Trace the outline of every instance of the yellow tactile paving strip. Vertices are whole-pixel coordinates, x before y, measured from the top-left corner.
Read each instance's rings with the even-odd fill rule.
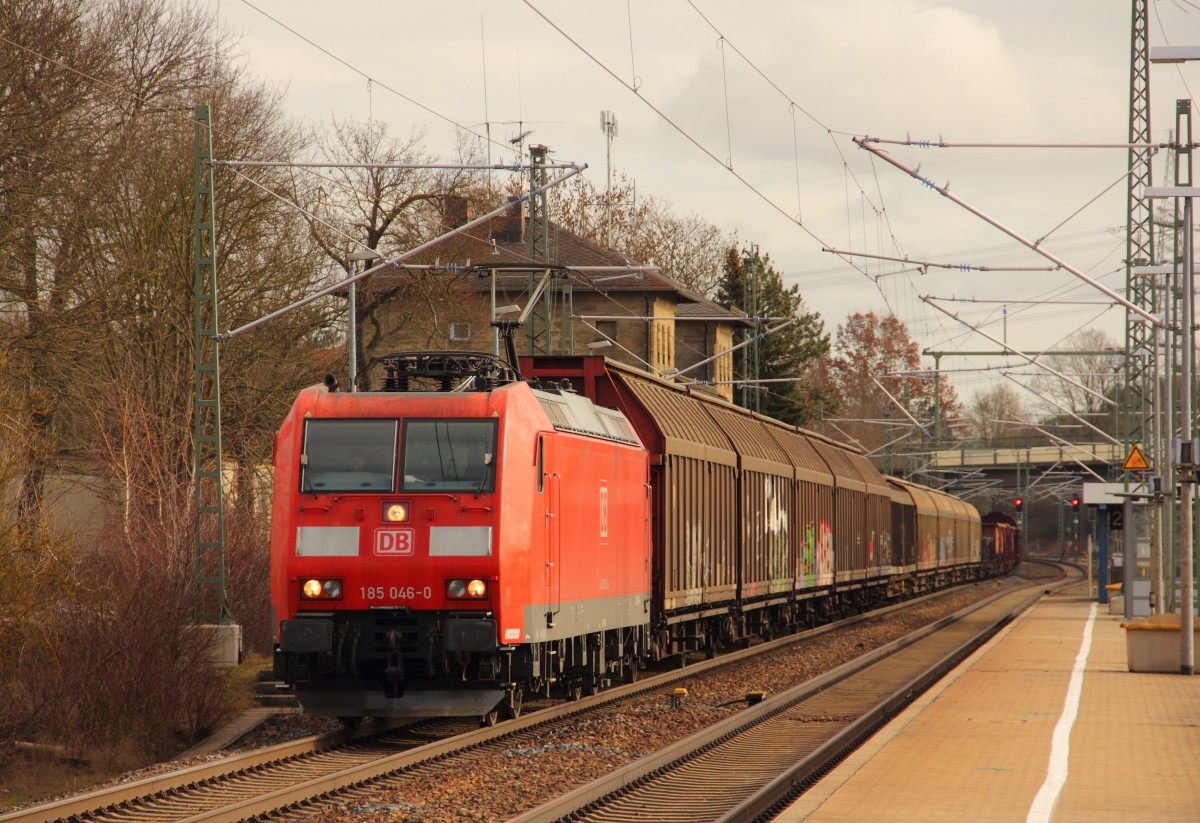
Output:
[[[1046,778],[1055,726],[1059,721],[1091,606],[1083,597],[1045,597],[900,716],[777,819],[781,821],[972,821],[1026,821],[1032,802]],[[1137,674],[1127,671],[1124,630],[1102,607],[1096,617],[1077,718],[1070,735],[1069,774],[1050,819],[1056,823],[1119,821],[1123,823],[1200,821],[1200,679],[1170,674]]]

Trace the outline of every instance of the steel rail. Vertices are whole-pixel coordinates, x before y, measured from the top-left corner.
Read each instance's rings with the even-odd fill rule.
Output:
[[[1043,596],[1040,592],[1028,596],[1015,607],[1012,612],[995,623],[992,628],[969,640],[947,654],[932,667],[903,685],[891,696],[878,704],[823,745],[717,819],[717,823],[744,823],[755,820],[786,800],[796,797],[807,787],[858,747],[889,720],[983,645],[1014,618]]]
[[[376,724],[353,730],[344,730],[322,735],[315,735],[157,775],[26,808],[0,815],[0,823],[30,823],[34,821],[68,819],[136,801],[141,798],[177,791],[182,787],[198,784],[217,779],[234,772],[250,770],[348,744],[387,731]]]
[[[1014,598],[1027,588],[1046,587],[1045,579],[1037,579],[1015,591],[1001,592],[774,697],[597,780],[511,819],[509,823],[548,823],[561,820],[587,820],[593,812],[597,819],[623,819],[626,810],[605,816],[602,812],[604,805],[617,799],[624,793],[649,786],[713,748],[755,729],[795,706],[863,672],[1004,598]],[[794,767],[773,778],[763,774],[758,786],[716,818],[726,823],[751,820],[795,788],[797,784],[844,756],[870,730],[946,673],[1006,623],[1042,596],[1041,592],[1025,596],[997,619],[993,620],[920,675],[905,682],[882,701],[844,727]],[[689,819],[702,820],[697,809],[690,809]],[[1056,585],[1070,585],[1080,578],[1072,578]],[[664,813],[664,808],[656,807],[654,814]],[[803,763],[807,774],[798,776]]]
[[[188,798],[190,792],[208,793],[223,782],[244,781],[249,776],[278,781],[267,774],[282,767],[299,771],[308,755],[336,754],[345,745],[370,745],[373,738],[396,731],[417,730],[421,724],[368,725],[357,730],[310,737],[170,772],[1,815],[0,823],[29,823],[54,820],[163,819],[161,805],[168,800],[177,807],[195,803],[194,814],[171,819],[193,821],[231,821],[265,817],[290,808],[302,807],[315,798],[334,793],[343,788],[411,769],[420,764],[508,737],[653,690],[662,689],[678,681],[817,638],[893,612],[924,603],[956,590],[948,589],[728,653],[714,659],[699,661],[637,682],[608,689],[596,695],[527,714],[494,727],[474,730],[417,746],[398,753],[373,756],[366,751],[338,756],[360,756],[368,761],[343,767],[325,766],[326,774],[303,779],[265,793],[221,803],[200,797]],[[145,819],[139,816],[138,806],[144,806]]]
[[[350,768],[302,783],[186,818],[178,823],[231,823],[242,820],[262,820],[306,806],[325,797],[331,797],[341,790],[404,772],[421,764],[516,735],[528,729],[546,725],[651,691],[663,689],[678,681],[695,677],[699,673],[731,665],[745,659],[811,640],[826,633],[848,628],[876,617],[932,599],[947,592],[943,591],[925,597],[907,601],[806,631],[733,652],[629,684],[606,690],[596,695],[543,710],[504,723],[499,726],[466,733],[416,749]]]

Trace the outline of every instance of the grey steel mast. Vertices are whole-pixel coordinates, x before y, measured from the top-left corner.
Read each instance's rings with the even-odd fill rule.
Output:
[[[195,109],[194,233],[194,346],[193,447],[195,594],[193,617],[199,623],[220,623],[229,617],[225,589],[222,454],[219,373],[215,216],[212,159],[212,136],[210,112],[207,104],[198,104]]]

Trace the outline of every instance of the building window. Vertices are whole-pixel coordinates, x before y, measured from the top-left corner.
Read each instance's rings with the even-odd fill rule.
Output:
[[[449,340],[455,342],[462,342],[469,341],[471,337],[471,324],[467,323],[451,323],[449,331]]]
[[[595,327],[598,333],[597,342],[605,340],[611,340],[615,341],[617,337],[617,321],[613,320],[603,320],[595,322]]]

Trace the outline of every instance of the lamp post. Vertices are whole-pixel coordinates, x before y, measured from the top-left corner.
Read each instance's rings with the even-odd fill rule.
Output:
[[[1193,221],[1193,199],[1200,195],[1200,187],[1190,185],[1190,168],[1186,180],[1174,186],[1146,187],[1146,196],[1179,198],[1182,202],[1183,216],[1183,237],[1180,273],[1182,280],[1182,303],[1180,315],[1181,341],[1179,446],[1174,456],[1179,483],[1178,555],[1180,564],[1180,652],[1180,674],[1194,675],[1193,601],[1194,547],[1193,518],[1197,461],[1200,455],[1196,454],[1193,419],[1193,373],[1195,350],[1194,308],[1195,292],[1194,246],[1192,241]]]
[[[348,286],[348,356],[349,392],[357,391],[356,381],[358,369],[357,358],[356,282],[352,280]],[[368,261],[382,257],[375,249],[363,248],[349,252],[347,259],[347,270],[350,275],[354,274],[354,261]]]
[[[1195,296],[1195,282],[1192,235],[1193,227],[1193,195],[1184,199],[1184,230],[1183,257],[1184,289],[1181,322],[1184,333],[1182,344],[1181,447],[1185,448],[1187,457],[1179,460],[1181,471],[1180,529],[1181,557],[1181,653],[1180,674],[1194,675],[1193,597],[1194,535],[1192,530],[1197,456],[1193,442],[1193,366],[1195,353],[1194,304]]]
[[[1176,136],[1180,157],[1188,162],[1176,164],[1176,186],[1146,186],[1146,198],[1167,197],[1183,202],[1183,233],[1181,275],[1183,279],[1181,325],[1180,447],[1177,462],[1180,484],[1179,534],[1181,599],[1180,606],[1180,674],[1194,675],[1193,600],[1194,549],[1193,514],[1197,460],[1194,441],[1193,410],[1193,370],[1195,351],[1194,307],[1195,291],[1195,274],[1193,233],[1193,201],[1200,193],[1200,188],[1192,185],[1190,154],[1192,144],[1190,100],[1179,100],[1176,107],[1179,130]],[[1150,62],[1180,62],[1200,59],[1200,46],[1150,48]]]
[[[1172,554],[1169,535],[1173,532],[1174,504],[1174,475],[1172,447],[1174,427],[1172,417],[1174,390],[1173,384],[1175,363],[1173,329],[1177,321],[1172,314],[1176,306],[1174,280],[1175,268],[1173,264],[1132,266],[1132,276],[1154,278],[1151,290],[1154,306],[1162,311],[1163,325],[1154,327],[1149,352],[1134,352],[1135,357],[1144,353],[1153,359],[1154,391],[1153,407],[1158,411],[1154,414],[1152,430],[1153,451],[1157,460],[1157,484],[1153,483],[1151,500],[1153,509],[1151,552],[1151,613],[1165,613],[1172,610],[1173,579],[1171,558]]]

